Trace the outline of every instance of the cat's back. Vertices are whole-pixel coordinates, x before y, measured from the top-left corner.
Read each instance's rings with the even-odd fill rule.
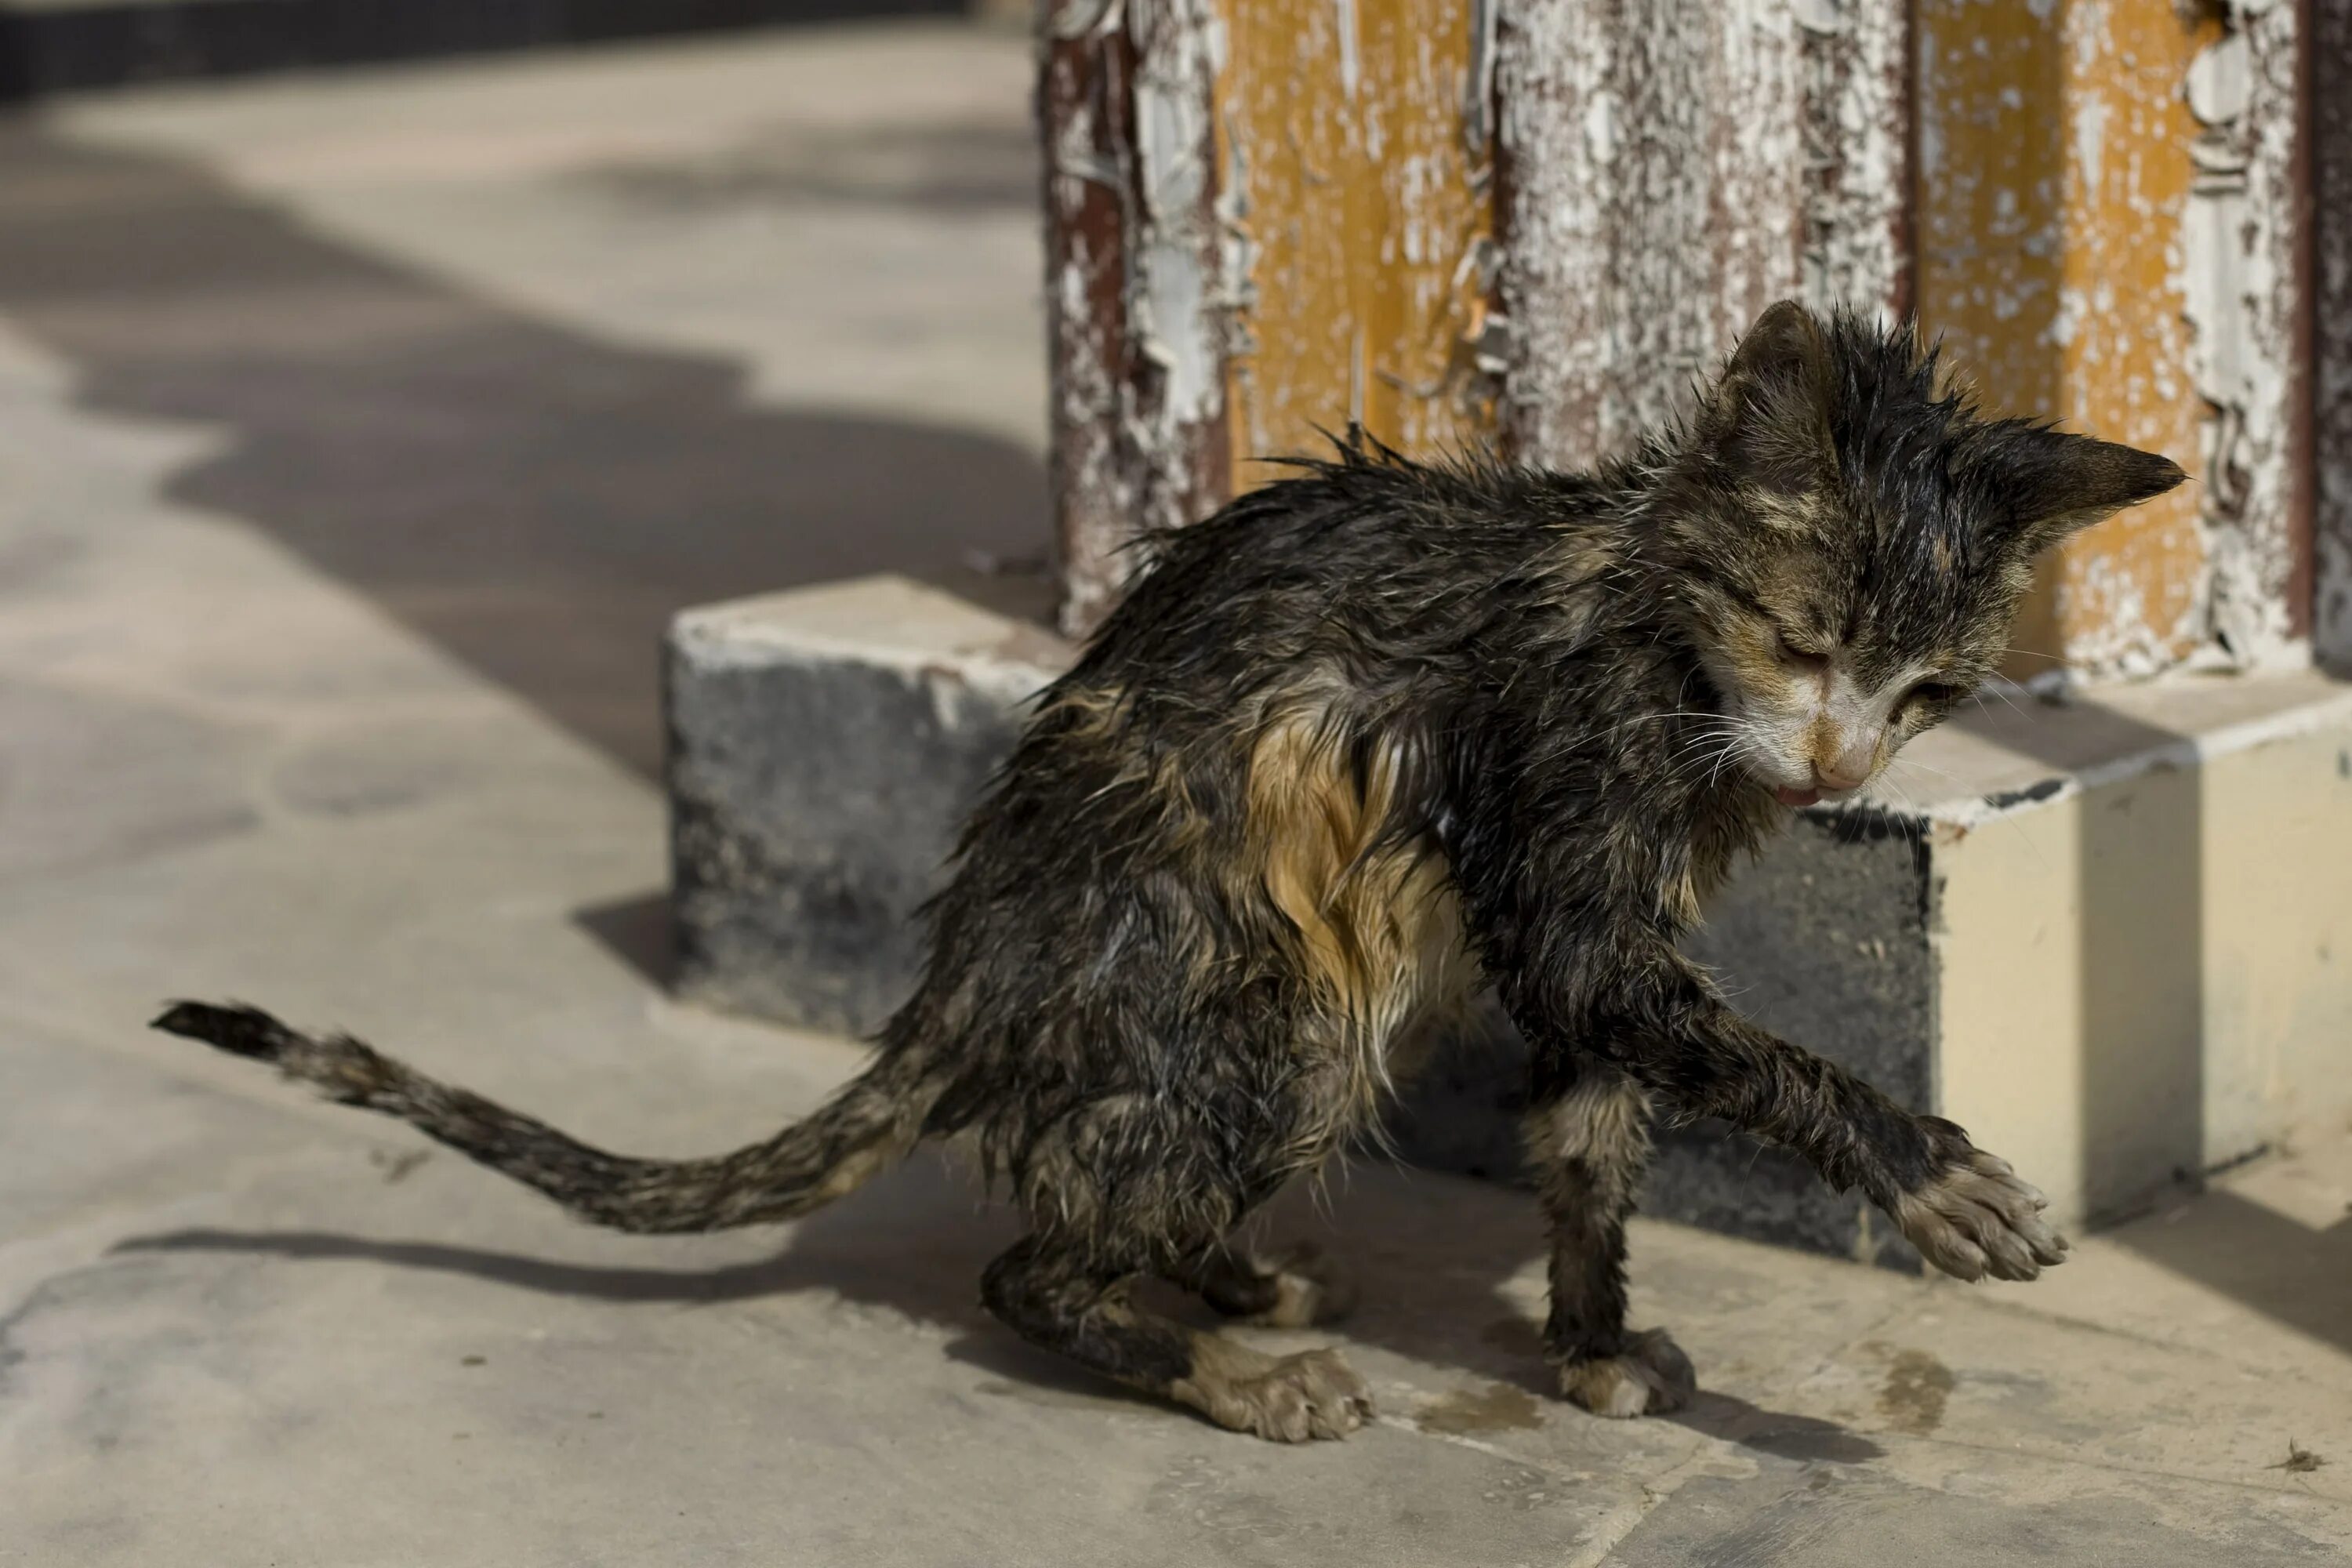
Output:
[[[1580,476],[1545,473],[1483,459],[1437,466],[1355,455],[1253,489],[1201,523],[1156,537],[1151,561],[1096,637],[1076,677],[1079,682],[1151,686],[1203,685],[1235,693],[1304,661],[1366,666],[1387,654],[1424,658],[1450,636],[1467,637],[1550,558],[1599,547],[1609,532],[1598,483]]]

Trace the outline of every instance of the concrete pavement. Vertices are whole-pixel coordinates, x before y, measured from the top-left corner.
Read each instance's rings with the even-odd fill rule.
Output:
[[[1644,1224],[1634,1237],[1637,1316],[1677,1330],[1707,1393],[1685,1418],[1608,1425],[1544,1396],[1537,1226],[1523,1195],[1469,1182],[1361,1165],[1271,1218],[1352,1258],[1366,1302],[1339,1337],[1383,1403],[1382,1423],[1344,1444],[1279,1450],[1101,1387],[1018,1345],[979,1310],[975,1280],[1009,1221],[929,1156],[795,1227],[653,1241],[596,1234],[391,1125],[324,1106],[140,1026],[165,995],[238,994],[380,1043],[616,1148],[682,1153],[726,1148],[807,1107],[856,1065],[853,1046],[721,1019],[664,1000],[652,633],[678,604],[888,566],[973,592],[1021,586],[965,561],[1033,551],[1041,525],[1034,288],[1018,40],[898,27],[90,104],[10,132],[0,150],[0,1562],[37,1564],[2294,1564],[2352,1552],[2352,1140],[2283,1152],[2079,1252],[2037,1285],[1963,1289]]]

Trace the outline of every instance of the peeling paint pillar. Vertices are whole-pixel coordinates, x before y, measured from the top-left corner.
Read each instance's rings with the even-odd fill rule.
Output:
[[[2242,666],[2290,658],[2309,621],[2305,278],[2298,249],[2308,238],[2298,7],[2288,0],[2174,5],[2117,0],[1919,0],[1919,310],[2000,412],[2042,415],[2172,456],[2201,481],[2124,515],[2071,544],[2053,563],[2020,637],[2020,647],[2095,675],[2148,675],[2208,646]]]
[[[1885,0],[1055,0],[1043,22],[1040,113],[1045,139],[1055,459],[1066,628],[1083,632],[1112,604],[1139,532],[1195,520],[1268,472],[1259,459],[1307,450],[1352,420],[1411,455],[1492,441],[1552,462],[1585,463],[1663,414],[1768,302],[1792,294],[1895,311],[1907,304],[1907,5]]]
[[[2246,668],[2352,647],[2352,123],[2313,79],[2352,65],[2351,0],[1050,0],[1042,44],[1065,628],[1083,632],[1113,603],[1139,531],[1193,521],[1351,419],[1412,456],[1482,442],[1558,466],[1584,466],[1665,416],[1766,305],[1780,297],[1920,318],[1999,412],[2043,416],[2171,455],[2201,481],[2080,538],[2052,560],[2020,633],[2021,677],[2058,662],[2089,677],[2148,675],[2194,657]]]
[[[1505,10],[1496,83],[1503,145],[1505,245],[1501,291],[1512,339],[1505,426],[1517,450],[1544,462],[1580,467],[1663,419],[1769,303],[1792,296],[1885,310],[1901,310],[1907,291],[1904,231],[1907,188],[1903,5],[1861,0],[1518,0]]]
[[[2312,638],[2318,656],[2336,668],[2352,668],[2352,0],[2306,0],[2311,37],[2302,72],[2307,98],[2310,145],[2305,172],[2311,190],[2309,259],[2315,360],[2312,371],[2311,439],[2314,459]]]
[[[1048,318],[1053,363],[1052,467],[1066,623],[1072,630],[1091,626],[1115,600],[1127,544],[1147,530],[1197,521],[1229,496],[1223,370],[1233,300],[1218,212],[1212,91],[1221,33],[1206,0],[1060,0],[1043,8],[1038,110],[1045,144]]]

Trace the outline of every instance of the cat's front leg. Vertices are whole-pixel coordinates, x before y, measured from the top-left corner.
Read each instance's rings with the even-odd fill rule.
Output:
[[[2045,1200],[2004,1161],[1974,1146],[1959,1127],[1943,1119],[1910,1112],[1849,1071],[1749,1024],[1716,996],[1700,971],[1670,947],[1643,952],[1589,994],[1597,998],[1578,1032],[1647,1089],[1686,1116],[1712,1116],[1804,1155],[1833,1186],[1862,1191],[1883,1208],[1928,1262],[1957,1278],[2030,1279],[2066,1257],[2067,1244],[2044,1217]]]
[[[1685,1405],[1696,1390],[1691,1362],[1663,1329],[1634,1331],[1626,1326],[1625,1226],[1649,1153],[1650,1101],[1641,1087],[1617,1068],[1562,1052],[1539,1065],[1526,1128],[1528,1154],[1550,1231],[1549,1301],[1544,1342],[1562,1396],[1598,1415],[1620,1418],[1670,1412]]]

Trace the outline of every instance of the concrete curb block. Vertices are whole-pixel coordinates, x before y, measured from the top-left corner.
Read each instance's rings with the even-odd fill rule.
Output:
[[[880,1025],[909,988],[919,957],[912,914],[933,890],[960,823],[1019,732],[1022,703],[1055,676],[1068,649],[1048,635],[901,578],[882,577],[687,611],[672,624],[665,679],[678,990],[690,1000],[805,1027],[864,1036]]]

